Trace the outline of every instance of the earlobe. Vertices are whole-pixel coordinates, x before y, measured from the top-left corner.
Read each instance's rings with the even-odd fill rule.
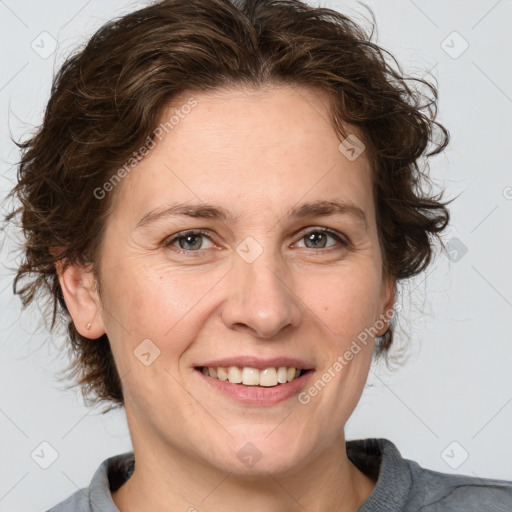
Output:
[[[76,330],[83,336],[87,338],[94,339],[98,338],[106,332],[102,321],[100,300],[97,291],[97,283],[94,275],[90,268],[78,263],[69,264],[64,267],[63,262],[59,261],[56,266],[60,285],[66,305],[75,325]]]
[[[392,319],[395,306],[396,283],[396,279],[392,277],[388,277],[383,284],[382,307],[382,311],[380,317],[385,325],[381,331],[377,336],[382,336],[386,333],[389,328]]]
[[[390,318],[391,320],[392,313],[395,307],[396,291],[396,279],[392,278],[389,279],[388,286],[387,299],[384,306],[384,313],[391,315]]]

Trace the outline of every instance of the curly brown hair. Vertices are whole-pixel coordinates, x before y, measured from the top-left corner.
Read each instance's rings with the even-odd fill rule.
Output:
[[[89,263],[96,269],[99,259],[102,237],[113,194],[101,200],[96,193],[146,140],[153,136],[163,110],[174,97],[185,92],[244,85],[259,87],[269,84],[316,87],[330,94],[333,127],[345,138],[344,122],[358,128],[372,166],[378,234],[383,256],[383,271],[400,281],[422,272],[432,260],[435,238],[442,243],[440,233],[449,223],[449,212],[440,194],[434,197],[424,187],[433,183],[417,163],[422,159],[439,153],[448,145],[449,133],[437,120],[437,88],[423,78],[407,78],[393,55],[372,41],[376,19],[369,8],[373,22],[371,34],[344,14],[325,8],[316,8],[295,0],[165,0],[106,23],[91,38],[84,48],[69,57],[56,74],[42,124],[35,135],[18,145],[21,152],[17,184],[9,194],[21,204],[6,217],[7,221],[19,217],[26,242],[14,282],[14,293],[20,295],[25,307],[41,294],[51,312],[51,331],[60,316],[67,325],[73,362],[69,369],[89,404],[102,401],[124,405],[122,386],[106,334],[95,340],[79,335],[67,310],[56,271],[57,261]],[[386,354],[393,341],[393,326],[377,342],[375,356]],[[407,82],[426,88],[423,93]]]

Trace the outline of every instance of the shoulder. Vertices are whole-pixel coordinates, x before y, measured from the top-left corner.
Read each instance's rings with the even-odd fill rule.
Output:
[[[352,461],[361,471],[377,480],[376,486],[359,512],[389,511],[424,512],[512,512],[512,481],[483,478],[438,472],[421,467],[417,462],[403,458],[395,445],[389,440],[381,438],[353,440],[347,443],[347,454]]]
[[[438,472],[423,468],[413,461],[407,461],[411,471],[412,483],[411,493],[409,502],[412,510],[417,505],[423,512],[479,512],[483,511],[490,512],[512,512],[512,481],[474,477],[463,475]]]
[[[132,451],[127,453],[116,455],[104,460],[96,470],[89,486],[78,490],[46,512],[119,512],[112,499],[111,491],[116,490],[130,477],[134,467],[134,456]]]
[[[89,488],[85,488],[77,491],[71,495],[66,499],[45,512],[90,512]]]

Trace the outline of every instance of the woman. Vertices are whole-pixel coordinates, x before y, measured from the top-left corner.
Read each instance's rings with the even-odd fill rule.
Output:
[[[448,144],[448,131],[435,121],[436,89],[425,81],[432,98],[426,106],[361,28],[342,14],[292,1],[166,0],[103,26],[83,50],[66,62],[58,74],[40,131],[24,144],[15,194],[21,202],[19,212],[28,241],[15,285],[26,306],[41,291],[49,292],[54,304],[54,324],[60,311],[68,320],[69,337],[76,354],[73,370],[88,399],[125,407],[134,451],[104,460],[86,490],[78,491],[51,511],[268,510],[369,511],[512,510],[512,482],[436,473],[404,458],[386,438],[345,441],[344,426],[361,397],[373,356],[384,357],[392,342],[396,283],[423,271],[432,259],[432,239],[449,224],[448,204],[423,192],[419,184],[428,182],[416,164],[421,156],[439,154]],[[435,127],[442,133],[436,145],[432,142]]]

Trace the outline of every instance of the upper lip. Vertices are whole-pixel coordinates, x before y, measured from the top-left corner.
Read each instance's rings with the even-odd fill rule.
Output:
[[[273,367],[293,367],[306,370],[313,369],[313,366],[305,361],[296,358],[286,357],[285,356],[266,359],[250,356],[235,356],[227,358],[218,359],[200,363],[193,365],[196,367],[228,367],[232,366],[245,367],[250,367],[258,369],[263,369]]]

